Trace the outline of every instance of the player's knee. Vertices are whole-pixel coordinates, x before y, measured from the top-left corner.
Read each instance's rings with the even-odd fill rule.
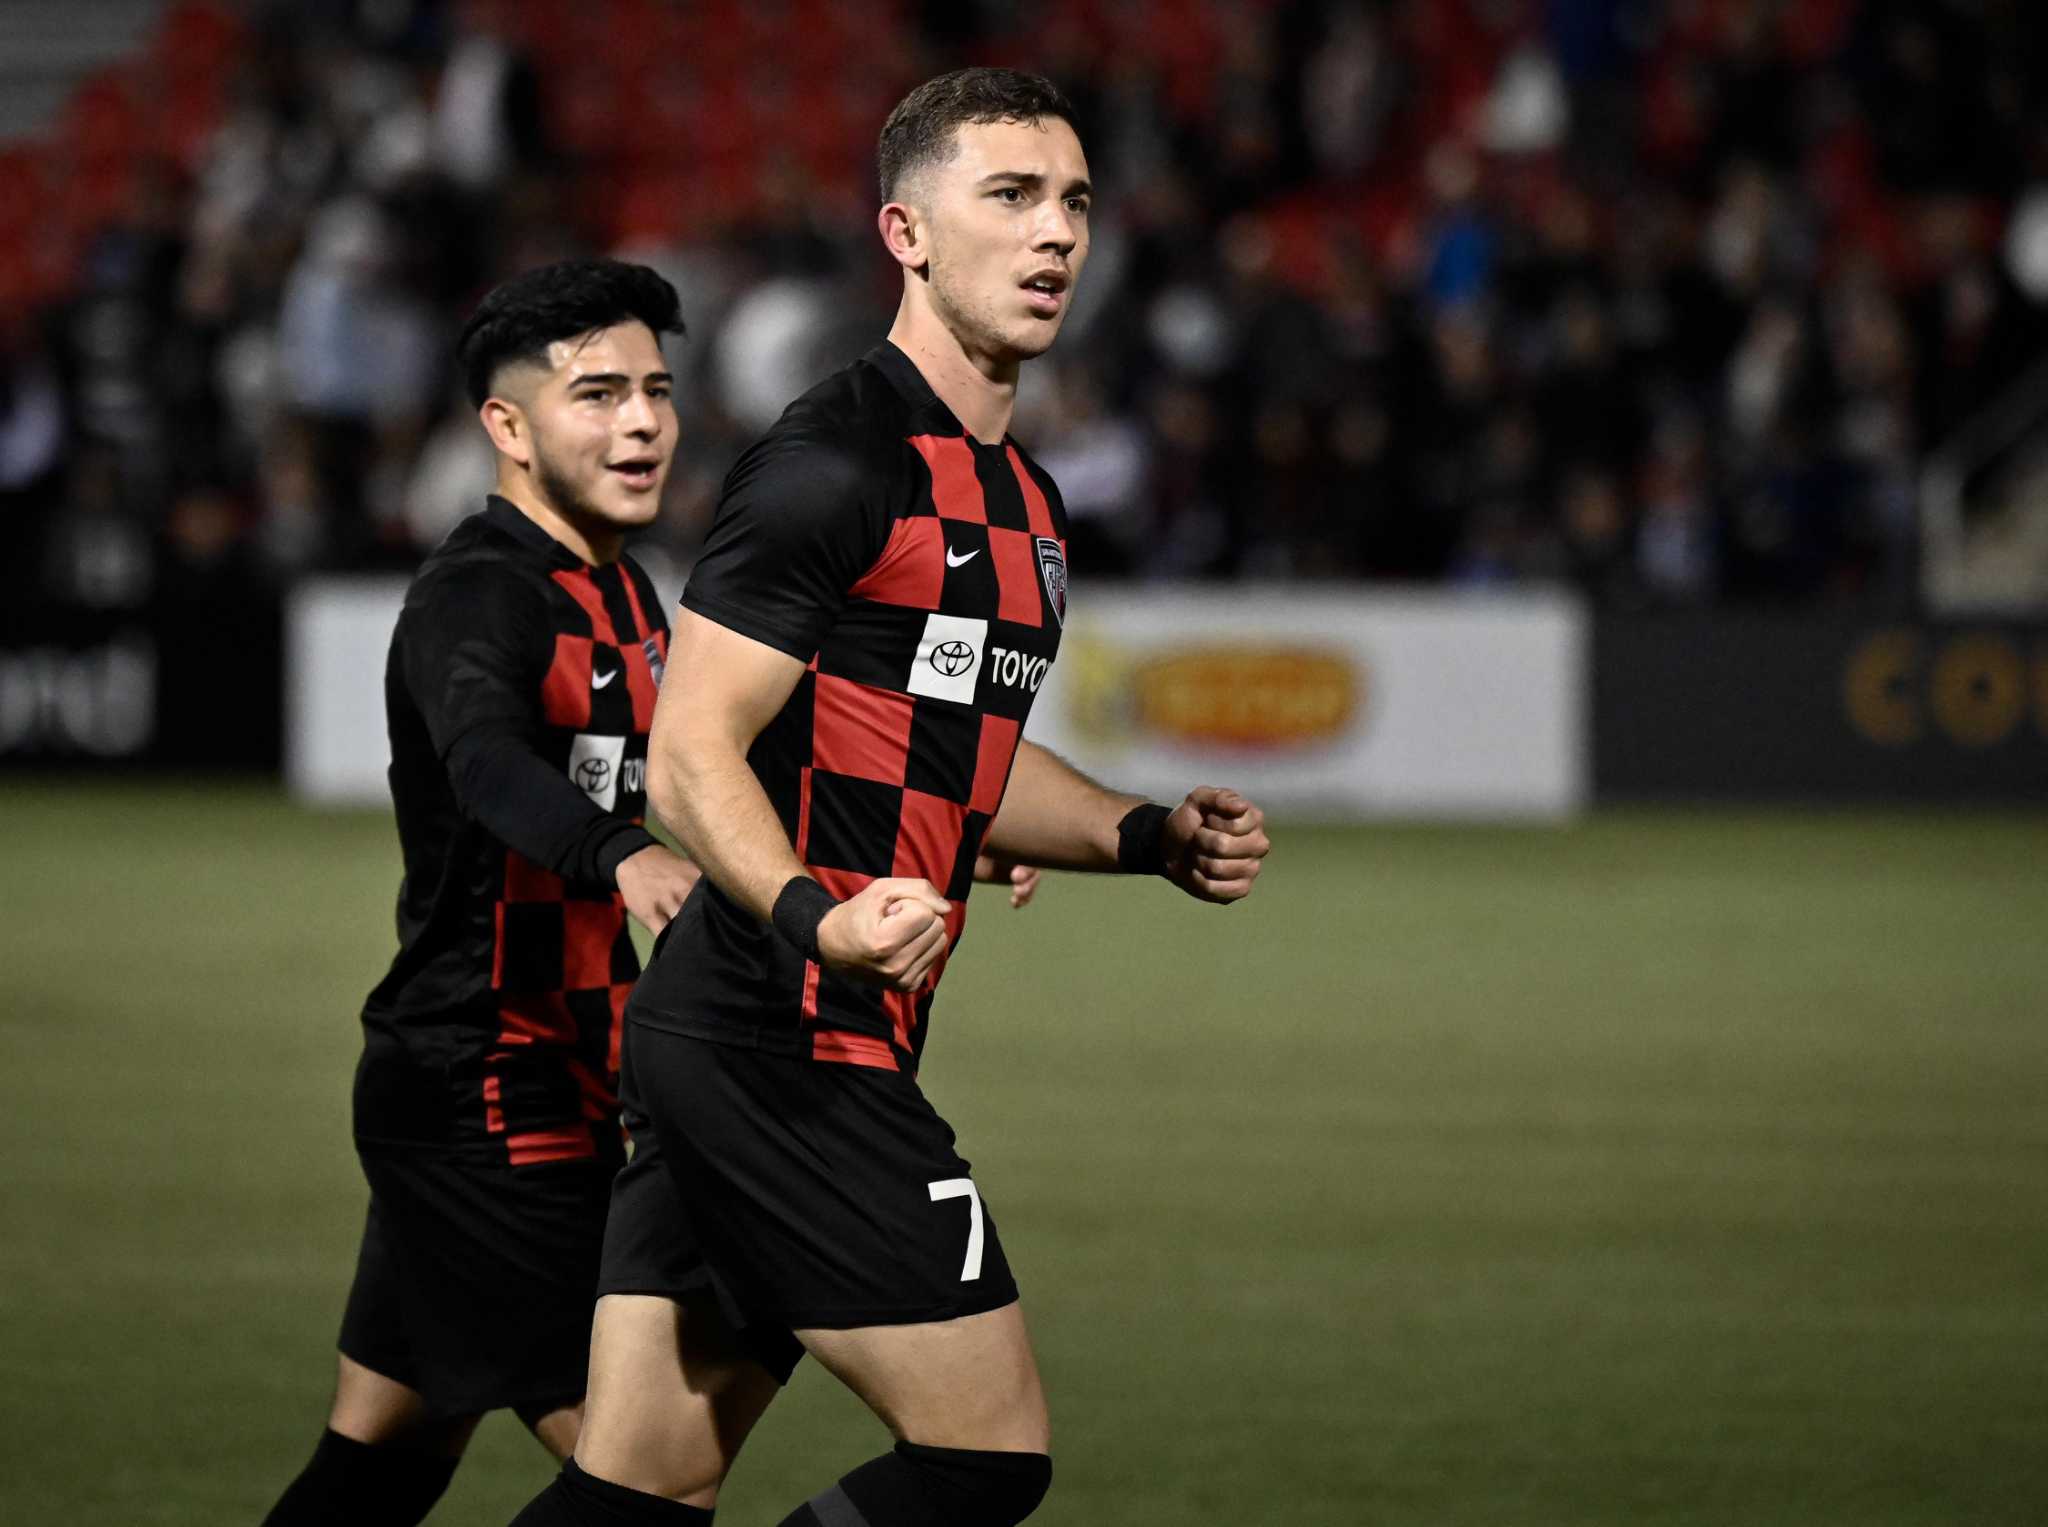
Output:
[[[932,1447],[903,1441],[894,1449],[898,1457],[924,1477],[930,1499],[946,1503],[945,1521],[964,1527],[1016,1527],[1035,1511],[1051,1487],[1052,1461],[1046,1453],[972,1450]]]
[[[514,1520],[510,1527],[633,1527],[710,1527],[714,1516],[713,1509],[681,1503],[585,1472],[573,1457],[565,1461],[561,1472]]]

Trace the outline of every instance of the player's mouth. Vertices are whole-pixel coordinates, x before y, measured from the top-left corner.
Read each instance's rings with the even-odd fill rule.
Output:
[[[1047,268],[1034,273],[1025,279],[1021,284],[1026,294],[1027,305],[1034,314],[1043,317],[1056,317],[1061,310],[1071,279],[1064,270]]]
[[[660,463],[657,458],[646,457],[627,460],[608,464],[608,469],[621,478],[628,488],[637,491],[647,491],[654,487],[659,477]]]

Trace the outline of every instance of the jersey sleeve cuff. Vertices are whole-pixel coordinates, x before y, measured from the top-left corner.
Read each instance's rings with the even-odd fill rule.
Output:
[[[619,865],[626,859],[648,847],[659,846],[659,840],[644,828],[634,824],[623,824],[622,829],[605,841],[599,849],[596,858],[596,865],[603,883],[616,887],[616,878]]]

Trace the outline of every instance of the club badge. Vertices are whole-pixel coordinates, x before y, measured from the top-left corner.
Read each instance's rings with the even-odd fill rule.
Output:
[[[1050,602],[1057,618],[1063,627],[1067,600],[1067,566],[1063,547],[1057,539],[1037,536],[1035,543],[1038,562]]]

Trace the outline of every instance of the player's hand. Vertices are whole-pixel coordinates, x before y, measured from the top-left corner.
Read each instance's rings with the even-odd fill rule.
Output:
[[[876,880],[828,913],[817,927],[820,952],[827,967],[864,982],[906,992],[918,990],[948,947],[944,917],[951,905],[926,881],[915,878],[889,878]]]
[[[630,915],[651,933],[658,936],[697,884],[701,874],[698,866],[661,845],[650,845],[621,860],[616,873],[616,883]]]
[[[1161,831],[1166,878],[1197,899],[1218,903],[1231,903],[1248,895],[1271,846],[1263,825],[1263,811],[1232,789],[1205,786],[1194,789],[1168,817]]]
[[[977,858],[974,874],[977,883],[1005,884],[1011,887],[1010,903],[1013,909],[1019,909],[1029,904],[1035,895],[1040,879],[1040,872],[1036,867],[999,859],[985,853]]]

